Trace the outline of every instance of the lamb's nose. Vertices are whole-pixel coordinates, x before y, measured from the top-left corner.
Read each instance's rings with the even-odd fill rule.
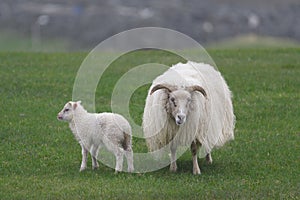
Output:
[[[57,118],[58,120],[62,120],[62,116],[59,114],[58,113]]]

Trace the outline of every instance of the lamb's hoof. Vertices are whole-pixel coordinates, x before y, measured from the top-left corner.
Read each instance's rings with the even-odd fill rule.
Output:
[[[81,172],[85,170],[87,168],[85,167],[81,167],[79,171]]]
[[[128,173],[132,173],[134,170],[134,168],[128,168]]]
[[[115,170],[114,174],[117,174],[121,172],[122,171],[116,170]]]

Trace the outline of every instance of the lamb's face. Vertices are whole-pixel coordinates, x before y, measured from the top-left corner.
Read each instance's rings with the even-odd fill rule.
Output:
[[[176,90],[170,93],[169,92],[168,104],[169,110],[173,117],[177,125],[181,125],[184,124],[188,115],[189,111],[190,104],[192,99],[191,94],[191,93],[185,90]]]
[[[70,121],[73,119],[73,102],[68,102],[60,112],[58,113],[57,118],[58,120],[67,121],[69,122]]]

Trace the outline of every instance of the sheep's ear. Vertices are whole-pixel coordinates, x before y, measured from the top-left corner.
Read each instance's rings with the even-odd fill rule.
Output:
[[[151,95],[156,91],[162,89],[164,89],[168,91],[168,93],[170,93],[175,90],[174,86],[165,85],[161,84],[157,84],[159,85],[154,86],[151,91],[150,94]]]
[[[81,104],[81,101],[77,101],[77,104]]]
[[[203,87],[197,85],[191,86],[186,89],[191,92],[197,91],[203,94],[204,97],[207,97],[207,94]]]

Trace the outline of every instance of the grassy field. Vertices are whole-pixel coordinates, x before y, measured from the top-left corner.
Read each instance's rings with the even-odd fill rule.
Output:
[[[36,41],[32,41],[32,38],[29,38],[25,36],[21,35],[17,32],[16,31],[0,30],[0,52],[23,51],[45,52],[55,52],[59,49],[60,52],[67,51],[67,49],[71,49],[70,44],[67,40],[68,39],[49,39],[45,37],[40,36],[42,37],[40,39]]]
[[[71,100],[73,83],[78,69],[86,54],[72,53],[0,53],[0,155],[0,199],[201,199],[300,199],[300,86],[300,49],[289,49],[249,50],[213,50],[209,52],[227,81],[234,95],[233,102],[237,119],[235,140],[212,153],[214,163],[210,166],[200,159],[201,176],[192,175],[191,153],[187,152],[178,161],[179,171],[174,174],[169,172],[167,168],[144,174],[113,174],[114,170],[102,165],[97,171],[92,171],[89,159],[89,170],[79,173],[81,154],[80,147],[75,140],[66,123],[59,122],[55,117],[67,100]],[[125,56],[116,61],[107,72],[106,80],[101,80],[97,89],[96,103],[98,111],[109,111],[110,101],[110,90],[121,75],[132,66],[157,60],[167,64],[176,63],[179,59],[171,55],[149,51],[145,51]],[[137,90],[132,97],[131,112],[140,124],[147,87],[145,86]],[[144,141],[134,139],[134,152],[145,151]]]

